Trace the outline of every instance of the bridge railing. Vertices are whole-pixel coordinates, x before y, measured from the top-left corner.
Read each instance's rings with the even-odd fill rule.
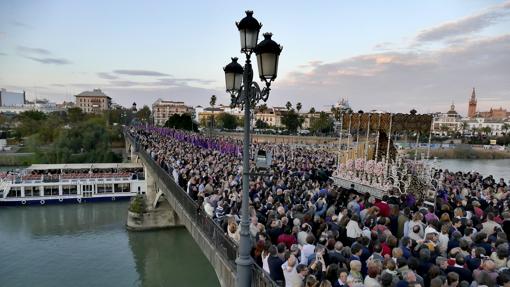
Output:
[[[124,135],[135,145],[135,149],[151,169],[155,171],[157,176],[165,184],[167,188],[179,202],[184,210],[197,226],[200,230],[209,240],[224,258],[231,266],[235,271],[236,267],[235,260],[238,255],[238,245],[231,239],[230,239],[217,223],[212,220],[199,206],[173,179],[162,167],[158,165],[150,155],[139,144],[127,131]],[[275,286],[280,286],[274,282],[264,270],[254,263],[252,270],[252,286]]]

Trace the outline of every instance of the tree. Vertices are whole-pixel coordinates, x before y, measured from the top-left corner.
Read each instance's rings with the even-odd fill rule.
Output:
[[[218,117],[218,121],[220,126],[225,129],[232,130],[236,128],[237,126],[237,117],[233,115],[226,113],[220,113]]]
[[[316,112],[315,108],[313,107],[311,107],[309,111],[310,114],[315,114]]]
[[[321,112],[318,118],[313,118],[311,119],[311,123],[310,130],[315,133],[328,133],[333,131],[333,122],[331,118],[324,112]]]
[[[198,131],[198,125],[194,123],[190,114],[173,114],[173,115],[169,117],[164,126],[167,127],[175,129],[185,130],[192,131]]]
[[[214,108],[214,107],[216,103],[217,99],[215,95],[212,95],[210,99],[210,106]]]
[[[487,136],[489,136],[490,135],[492,131],[491,127],[487,126],[486,126],[482,128],[482,132]]]
[[[461,123],[462,135],[464,135],[466,130],[468,130],[469,126],[468,122],[466,121],[464,121]]]
[[[151,115],[151,113],[150,108],[146,105],[144,105],[136,114],[136,118],[137,118],[142,122],[148,123],[150,119]]]
[[[294,109],[291,110],[286,112],[285,112],[281,120],[282,124],[286,127],[286,129],[292,132],[298,131],[297,130],[301,123],[299,115],[296,113]]]
[[[44,113],[37,111],[27,111],[19,114],[17,117],[19,123],[15,129],[16,134],[17,134],[21,137],[26,137],[38,133],[40,125],[47,117]]]
[[[301,102],[298,102],[296,105],[296,109],[299,115],[300,110],[302,109],[302,105]]]
[[[269,125],[265,122],[259,119],[258,118],[255,124],[255,127],[258,129],[265,129],[269,128]]]
[[[290,111],[290,110],[292,107],[292,105],[290,101],[288,101],[285,106],[288,111]]]
[[[339,121],[341,116],[341,112],[342,112],[341,108],[337,108],[333,106],[331,108],[331,112],[336,120]]]
[[[501,129],[505,134],[505,136],[510,129],[510,123],[504,123],[501,128]]]
[[[212,108],[211,125],[211,131],[214,127],[214,107],[216,103],[217,99],[215,95],[212,95],[210,101],[210,105]]]
[[[446,124],[442,124],[440,127],[440,131],[446,134],[448,134],[449,130],[449,128]]]
[[[268,107],[267,108],[267,104],[263,103],[265,104],[261,104],[258,108],[258,109],[260,112],[264,112],[267,111]]]
[[[83,120],[85,116],[81,108],[77,107],[72,107],[67,110],[67,118],[70,123],[75,123]]]

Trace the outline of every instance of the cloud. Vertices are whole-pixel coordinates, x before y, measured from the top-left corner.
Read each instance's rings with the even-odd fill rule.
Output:
[[[483,11],[457,20],[448,22],[428,29],[423,30],[417,35],[415,40],[418,42],[424,42],[439,41],[448,38],[477,32],[502,20],[510,16],[510,1],[506,1],[506,2],[490,7]]]
[[[24,28],[27,29],[32,29],[33,27],[25,23],[18,21],[14,20],[16,21],[11,21],[11,25],[18,27]]]
[[[39,58],[35,57],[25,56],[25,58],[45,64],[63,65],[70,64],[72,63],[68,60],[61,58]]]
[[[112,75],[109,73],[99,72],[101,73],[97,73],[97,74],[99,78],[111,80],[112,79],[117,79],[118,77],[114,75]]]
[[[24,46],[17,46],[18,51],[22,57],[41,63],[45,64],[64,65],[69,64],[72,62],[64,58],[50,57],[53,54],[48,50],[40,48],[35,48]]]
[[[0,51],[0,56],[6,56],[8,54],[1,52]]]
[[[23,46],[17,46],[17,50],[22,53],[26,54],[30,54],[47,55],[51,55],[51,52],[45,49],[39,48],[35,48]]]
[[[378,109],[393,111],[408,111],[413,107],[422,112],[426,112],[446,110],[450,102],[464,103],[467,111],[467,101],[471,92],[471,87],[476,86],[479,96],[490,97],[498,97],[502,99],[499,103],[510,108],[510,73],[508,69],[510,65],[510,34],[500,36],[466,41],[461,45],[449,45],[434,51],[418,51],[386,52],[362,55],[330,63],[323,63],[308,71],[295,71],[276,81],[272,88],[270,99],[271,103],[284,104],[286,99],[292,98],[301,101],[304,105],[317,107],[317,103],[332,104],[342,98],[350,99],[355,108]],[[464,105],[457,105],[459,111],[465,115]]]
[[[155,71],[145,70],[114,70],[113,73],[122,75],[137,76],[170,76],[170,75],[163,73]]]

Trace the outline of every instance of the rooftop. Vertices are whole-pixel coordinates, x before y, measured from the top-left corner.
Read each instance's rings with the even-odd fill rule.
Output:
[[[110,97],[105,94],[99,89],[93,89],[93,91],[85,91],[77,95],[74,96],[76,97],[105,97],[111,99]]]

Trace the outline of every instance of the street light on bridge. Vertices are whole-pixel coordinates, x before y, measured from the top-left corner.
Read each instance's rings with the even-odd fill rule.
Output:
[[[239,58],[232,58],[232,62],[224,67],[226,87],[226,91],[230,93],[232,101],[231,106],[239,106],[244,109],[244,130],[243,153],[243,186],[242,199],[240,233],[239,255],[236,260],[237,268],[237,286],[251,286],[252,260],[250,256],[251,246],[251,242],[249,228],[250,221],[249,216],[249,188],[250,166],[249,162],[250,124],[250,108],[255,106],[260,101],[267,101],[270,91],[270,86],[277,76],[278,62],[282,47],[271,39],[272,33],[264,33],[264,40],[257,44],[259,32],[262,26],[253,16],[253,11],[246,11],[246,17],[236,24],[240,33],[241,47],[241,52],[244,53],[246,58],[244,68],[237,62]],[[252,53],[256,53],[260,79],[264,82],[265,86],[261,89],[259,85],[253,81],[253,71],[250,60]]]

